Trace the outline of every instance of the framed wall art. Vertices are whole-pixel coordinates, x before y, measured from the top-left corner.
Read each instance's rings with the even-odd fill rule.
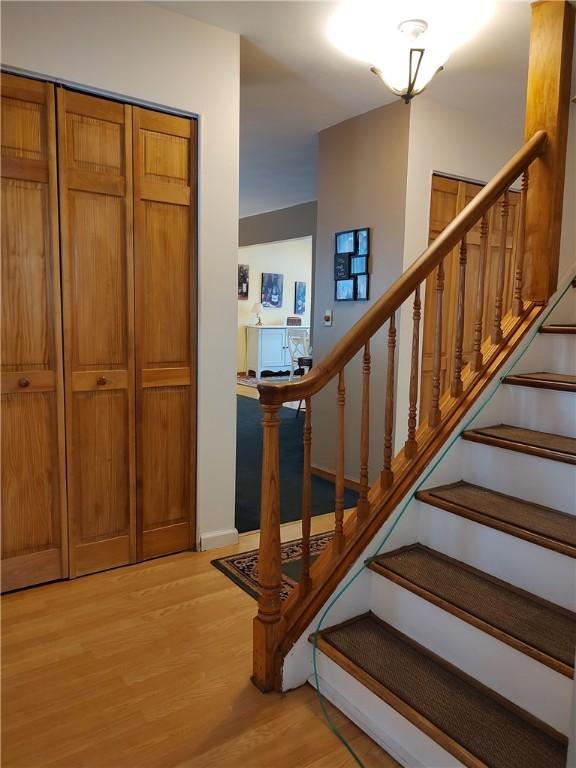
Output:
[[[356,300],[369,300],[369,275],[365,274],[355,276],[355,296]]]
[[[238,267],[238,300],[248,300],[249,288],[249,265],[239,264]]]
[[[262,273],[261,300],[262,306],[268,308],[281,308],[283,301],[283,275],[276,273]]]
[[[335,251],[337,254],[354,253],[356,249],[356,242],[355,229],[341,232],[335,234]]]
[[[337,280],[348,279],[350,276],[350,253],[336,253],[334,259],[334,279]]]
[[[355,253],[360,256],[366,256],[369,254],[370,246],[370,232],[368,228],[356,230],[356,244]]]
[[[335,300],[340,301],[354,301],[355,297],[355,291],[354,278],[343,280],[337,280],[335,284]]]
[[[361,256],[352,256],[350,263],[350,276],[356,275],[367,274],[368,272],[368,255],[363,255]]]
[[[335,287],[335,300],[344,301],[369,300],[369,268],[370,246],[370,228],[358,228],[335,233],[334,271]]]
[[[306,310],[306,282],[295,281],[294,306],[294,314],[299,315],[303,315]]]

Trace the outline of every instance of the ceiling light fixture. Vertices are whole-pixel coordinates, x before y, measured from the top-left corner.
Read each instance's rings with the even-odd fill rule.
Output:
[[[397,30],[400,34],[397,45],[388,47],[387,55],[382,55],[382,63],[380,67],[374,66],[370,70],[379,77],[390,89],[394,93],[398,95],[407,103],[416,95],[422,92],[437,72],[442,70],[444,64],[449,56],[449,52],[441,49],[432,52],[427,46],[423,39],[428,28],[427,22],[422,19],[408,19],[399,24]]]
[[[390,90],[408,103],[416,95],[423,91],[438,71],[442,70],[452,51],[475,34],[492,17],[494,0],[401,0],[395,2],[376,0],[349,0],[340,5],[331,20],[328,33],[331,40],[340,50],[352,57],[370,63],[372,72],[380,77]]]

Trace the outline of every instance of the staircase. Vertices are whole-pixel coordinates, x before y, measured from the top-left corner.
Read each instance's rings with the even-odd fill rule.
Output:
[[[362,589],[368,596],[359,614],[313,633],[318,674],[308,680],[405,766],[490,766],[494,768],[565,768],[568,740],[576,716],[572,704],[576,633],[576,426],[576,325],[552,321],[574,310],[574,297],[568,294],[539,332],[510,374],[504,377],[493,398],[455,442],[408,505],[387,550],[368,558]]]
[[[565,279],[558,294],[561,257],[563,191],[575,12],[570,2],[533,3],[524,144],[427,247],[300,382],[259,384],[263,431],[258,612],[253,621],[253,682],[261,691],[287,691],[309,681],[404,765],[443,768],[460,765],[511,768],[553,768],[576,764],[576,714],[574,700],[575,594],[575,474],[576,452],[573,290]],[[306,403],[303,436],[301,574],[291,595],[283,601],[280,517],[280,406],[295,399]],[[317,406],[334,414],[334,539],[316,558],[310,554],[314,414]],[[357,507],[344,514],[344,490],[351,463],[358,489]],[[374,435],[374,402],[384,411]],[[515,215],[511,219],[511,193],[520,191]],[[422,338],[427,337],[426,373],[423,377]],[[568,227],[563,248],[567,254],[573,242]],[[382,372],[380,381],[371,380],[372,368]],[[358,439],[350,440],[352,422]],[[563,289],[569,292],[556,308]],[[401,388],[409,397],[396,398]]]

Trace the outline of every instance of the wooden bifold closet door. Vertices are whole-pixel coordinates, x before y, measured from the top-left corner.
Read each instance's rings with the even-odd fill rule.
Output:
[[[137,493],[139,559],[145,559],[194,546],[193,505],[195,496],[196,436],[195,344],[196,336],[196,229],[195,206],[191,204],[196,198],[196,121],[133,107],[133,118],[136,321]]]
[[[67,443],[72,576],[186,549],[194,545],[195,451],[195,283],[196,121],[59,89],[58,97],[65,351]]]
[[[137,107],[16,76],[2,76],[2,589],[8,590],[65,577],[74,577],[194,547],[195,541],[196,395],[196,289],[197,121]]]
[[[2,97],[2,401],[1,409],[2,497],[2,589],[9,590],[68,576],[68,566],[64,447],[64,405],[62,371],[59,250],[54,89],[52,85],[3,74],[1,79]]]
[[[59,88],[58,93],[58,132],[63,293],[68,493],[70,534],[70,571],[74,576],[136,561],[134,335],[131,107]]]

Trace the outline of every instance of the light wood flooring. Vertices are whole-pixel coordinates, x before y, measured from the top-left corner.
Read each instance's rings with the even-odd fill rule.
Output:
[[[308,685],[286,695],[262,694],[251,685],[251,626],[257,603],[209,564],[212,558],[256,547],[258,534],[245,534],[238,546],[204,553],[184,553],[65,582],[56,583],[7,595],[2,599],[2,689],[2,768],[42,768],[47,767],[142,768],[182,766],[205,768],[345,768],[356,764],[323,721],[315,692]],[[331,709],[336,722],[368,768],[386,768],[397,765],[341,714]],[[333,517],[329,515],[313,519],[313,532],[329,529]],[[299,537],[299,523],[283,526],[283,540]]]

